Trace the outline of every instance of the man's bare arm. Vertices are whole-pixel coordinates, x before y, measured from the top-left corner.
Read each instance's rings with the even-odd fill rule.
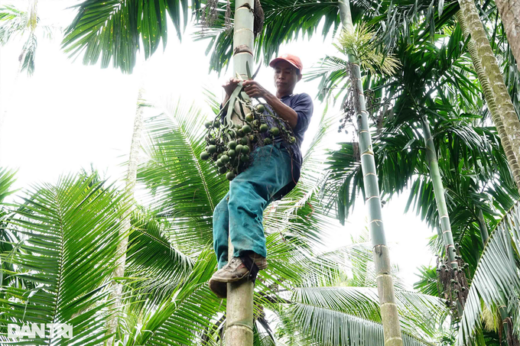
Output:
[[[274,112],[279,115],[282,119],[286,120],[293,129],[296,127],[298,119],[298,114],[290,107],[286,105],[279,99],[268,91],[255,81],[251,80],[248,80],[243,83],[245,92],[251,97],[261,97],[265,99],[267,103],[271,106]]]

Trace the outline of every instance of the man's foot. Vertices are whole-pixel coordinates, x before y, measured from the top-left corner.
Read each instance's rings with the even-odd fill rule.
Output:
[[[210,279],[209,283],[209,287],[214,294],[219,298],[226,299],[227,297],[227,283],[215,281],[215,280]]]
[[[227,298],[227,282],[235,282],[241,280],[249,275],[249,269],[244,265],[239,257],[234,257],[231,261],[213,275],[209,282],[210,289],[220,298]],[[259,255],[253,253],[249,255],[260,270],[267,269],[267,262],[265,258]]]

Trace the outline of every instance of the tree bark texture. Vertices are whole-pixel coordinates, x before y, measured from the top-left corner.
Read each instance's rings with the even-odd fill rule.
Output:
[[[461,9],[456,16],[466,37],[471,35],[468,47],[469,52],[483,90],[488,107],[490,111],[493,122],[496,127],[510,167],[515,181],[520,192],[520,189],[520,139],[520,121],[516,113],[502,75],[479,16],[473,0],[459,0]]]
[[[499,11],[500,15],[507,37],[509,43],[512,51],[517,63],[517,67],[520,72],[520,0],[496,0],[495,2]]]
[[[371,236],[377,283],[384,334],[384,346],[402,346],[403,342],[401,334],[399,318],[395,298],[394,288],[389,255],[386,244],[377,174],[368,120],[368,113],[366,108],[359,63],[353,55],[349,54],[350,78],[358,127],[359,144],[364,185],[369,217],[369,225]],[[344,0],[339,2],[340,13],[343,27],[348,32],[352,33],[354,29],[352,23],[349,0]]]
[[[228,295],[227,302],[227,314],[225,338],[225,346],[253,346],[253,306],[254,286],[252,282],[248,279],[237,282],[227,284]],[[233,52],[234,72],[239,74],[244,79],[248,79],[246,66],[246,62],[252,71],[253,63],[253,55],[254,35],[253,31],[254,23],[254,0],[236,0],[235,5],[234,31],[233,44]],[[233,248],[230,240],[229,243],[229,261],[233,256]]]

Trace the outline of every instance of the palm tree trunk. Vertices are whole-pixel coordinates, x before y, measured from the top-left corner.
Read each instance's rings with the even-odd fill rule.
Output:
[[[369,224],[371,235],[376,272],[378,292],[384,333],[385,346],[399,346],[403,345],[395,297],[389,254],[386,244],[382,215],[379,188],[368,120],[368,113],[365,107],[365,99],[361,79],[360,66],[354,55],[349,54],[350,76],[358,127],[359,144],[361,155],[361,164],[367,204],[369,215]],[[349,0],[339,1],[340,14],[344,30],[352,34],[354,30],[351,16]]]
[[[505,29],[508,40],[517,63],[517,67],[520,72],[520,0],[496,0],[495,2],[499,11],[501,18],[503,24]]]
[[[235,283],[228,283],[227,314],[225,341],[226,346],[253,346],[253,304],[254,286],[252,282],[248,280],[243,280]],[[234,72],[240,74],[243,79],[248,79],[246,67],[246,62],[252,69],[253,63],[253,54],[254,36],[253,32],[254,18],[253,11],[255,0],[236,0],[235,7],[233,50]],[[233,246],[229,240],[229,261],[233,256]]]
[[[455,273],[459,267],[456,257],[456,251],[454,243],[449,215],[445,198],[445,192],[441,176],[435,147],[428,120],[424,117],[421,122],[423,131],[424,132],[426,151],[426,158],[430,172],[430,177],[432,181],[437,208],[440,220],[440,228],[442,240],[451,266]],[[464,305],[457,299],[457,305],[458,315],[462,317]]]
[[[129,195],[133,199],[138,163],[139,151],[143,125],[143,121],[142,117],[143,111],[142,102],[144,91],[143,83],[141,82],[137,98],[137,107],[134,122],[134,128],[132,137],[126,181],[126,191]],[[124,215],[123,220],[123,225],[119,235],[121,240],[118,244],[116,252],[116,257],[118,260],[114,274],[115,277],[124,277],[126,261],[126,254],[131,226],[131,215],[134,209],[133,204]],[[114,299],[114,308],[115,314],[111,315],[107,323],[108,327],[107,334],[115,333],[118,325],[118,316],[122,311],[122,284],[116,282],[110,295],[110,299]],[[108,345],[113,345],[114,335],[105,343]]]
[[[518,188],[520,192],[520,121],[516,113],[499,67],[488,40],[484,29],[473,0],[459,0],[461,9],[456,15],[460,25],[466,37],[471,36],[468,47],[472,61],[482,87],[486,101],[506,155],[509,165]]]
[[[422,126],[425,139],[424,139],[426,147],[426,158],[430,171],[430,177],[432,181],[437,208],[439,216],[443,242],[446,248],[447,255],[451,265],[454,270],[458,269],[458,263],[455,257],[456,253],[451,228],[451,224],[445,199],[445,191],[440,173],[436,151],[429,124],[426,118],[422,118]]]

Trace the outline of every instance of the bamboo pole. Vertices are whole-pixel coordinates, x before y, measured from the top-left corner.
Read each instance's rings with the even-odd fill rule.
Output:
[[[227,284],[228,295],[227,302],[227,316],[225,338],[225,346],[253,346],[253,306],[254,284],[249,280],[245,279],[237,282]],[[246,61],[251,70],[253,64],[253,55],[254,35],[253,31],[254,19],[253,11],[254,7],[254,0],[236,0],[235,5],[233,52],[234,72],[240,74],[243,79],[247,79]],[[233,258],[233,247],[230,240],[230,235],[228,252],[229,260]]]
[[[395,297],[389,254],[385,237],[376,167],[374,157],[368,120],[368,114],[366,110],[359,63],[353,55],[349,54],[350,75],[358,128],[359,144],[361,155],[361,164],[369,217],[369,225],[372,243],[378,291],[384,334],[384,346],[399,346],[403,345]],[[341,0],[339,4],[340,14],[344,30],[352,34],[354,29],[352,22],[349,0]]]

